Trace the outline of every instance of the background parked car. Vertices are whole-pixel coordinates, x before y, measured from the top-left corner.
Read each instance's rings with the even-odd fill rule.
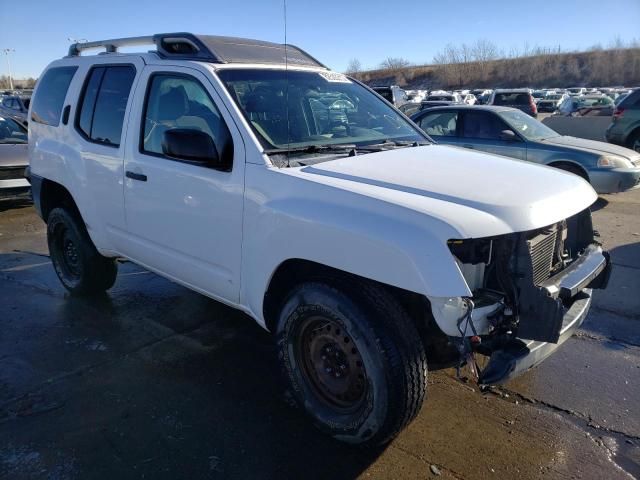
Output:
[[[606,140],[612,143],[625,146],[640,153],[640,87],[631,92],[615,109],[613,114],[612,121],[606,132]]]
[[[537,117],[537,109],[532,95],[529,89],[502,89],[494,91],[488,103],[490,105],[502,106],[516,108],[534,117]]]
[[[374,91],[383,97],[388,101],[397,107],[399,107],[403,105],[409,101],[406,93],[403,89],[395,85],[390,86],[384,86],[372,87]]]
[[[558,113],[567,116],[611,116],[613,113],[614,103],[609,96],[598,94],[590,94],[566,98],[558,107]]]
[[[582,87],[572,87],[566,89],[568,94],[571,96],[577,96],[582,95],[586,93],[586,88]]]
[[[538,112],[555,112],[559,106],[562,102],[569,98],[568,94],[563,94],[553,93],[555,94],[550,94],[543,98],[538,101],[536,105]]]
[[[438,142],[487,152],[551,166],[579,175],[590,183],[598,193],[610,193],[622,191],[638,186],[640,181],[640,155],[628,149],[601,142],[560,135],[540,122],[518,110],[511,108],[487,106],[459,106],[430,108],[416,113],[412,118],[425,132]]]
[[[426,98],[425,102],[431,102],[436,101],[441,102],[441,101],[462,103],[462,98],[459,94],[455,93],[442,92],[432,93]]]
[[[13,119],[0,116],[0,197],[12,196],[19,194],[28,193],[30,185],[24,176],[25,169],[28,165],[27,136],[27,131],[25,127],[17,121]]]
[[[30,100],[30,96],[8,95],[3,97],[0,103],[0,115],[9,116],[19,121],[26,126],[28,123],[28,111]]]

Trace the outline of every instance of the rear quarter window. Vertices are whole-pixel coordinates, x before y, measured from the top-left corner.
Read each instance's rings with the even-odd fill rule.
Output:
[[[33,102],[31,117],[34,122],[52,126],[58,126],[65,98],[71,81],[77,69],[74,65],[67,67],[55,67],[48,70],[39,82]]]

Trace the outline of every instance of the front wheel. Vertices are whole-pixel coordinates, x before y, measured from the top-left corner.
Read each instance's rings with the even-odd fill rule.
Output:
[[[368,282],[353,284],[310,282],[298,286],[289,296],[281,310],[277,332],[278,350],[286,380],[298,405],[310,415],[318,428],[339,440],[354,444],[379,445],[388,442],[402,430],[418,413],[426,395],[427,367],[425,351],[414,323],[397,301],[383,288]]]
[[[101,256],[93,244],[79,215],[64,208],[55,208],[50,213],[47,220],[47,238],[50,255],[56,273],[64,287],[73,294],[80,295],[90,295],[103,292],[108,289],[114,284],[117,273],[117,265],[114,259]]]

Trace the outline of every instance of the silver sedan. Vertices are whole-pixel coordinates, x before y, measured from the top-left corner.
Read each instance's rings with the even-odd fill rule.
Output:
[[[18,122],[10,118],[0,116],[0,197],[13,196],[28,193],[30,186],[24,175],[25,169],[28,165],[27,138],[27,130]]]

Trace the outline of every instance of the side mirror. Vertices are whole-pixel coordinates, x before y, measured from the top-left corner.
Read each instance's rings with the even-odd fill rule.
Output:
[[[168,156],[177,159],[215,168],[223,168],[219,154],[211,136],[206,133],[196,129],[180,128],[175,128],[166,131],[163,136],[162,147],[163,153]]]
[[[500,139],[504,141],[510,142],[514,142],[518,141],[518,138],[515,133],[511,130],[503,130],[500,134]]]

